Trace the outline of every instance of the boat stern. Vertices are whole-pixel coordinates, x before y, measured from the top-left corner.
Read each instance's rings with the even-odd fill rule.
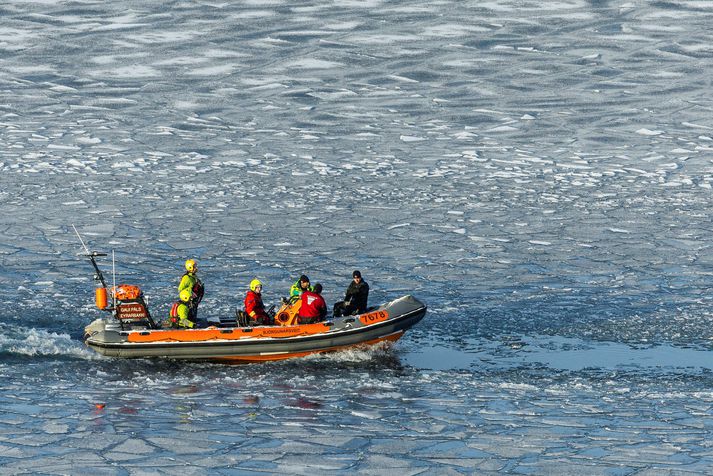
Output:
[[[106,327],[106,323],[105,319],[100,318],[93,321],[85,327],[84,332],[84,339],[85,341],[90,338],[104,331]]]

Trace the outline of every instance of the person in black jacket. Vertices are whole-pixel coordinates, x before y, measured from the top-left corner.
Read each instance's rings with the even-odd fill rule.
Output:
[[[360,314],[366,312],[369,289],[368,283],[363,280],[359,270],[355,270],[352,275],[353,279],[346,291],[344,300],[335,303],[333,310],[334,317],[346,316],[354,314]]]

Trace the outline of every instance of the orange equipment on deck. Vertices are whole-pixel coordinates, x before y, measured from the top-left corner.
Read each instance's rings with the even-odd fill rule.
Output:
[[[294,298],[286,303],[284,303],[276,313],[274,319],[274,324],[281,326],[289,326],[296,325],[299,312],[302,302],[298,297],[295,301]]]
[[[95,291],[95,301],[97,308],[103,310],[107,308],[108,306],[107,289],[104,287],[97,287]]]

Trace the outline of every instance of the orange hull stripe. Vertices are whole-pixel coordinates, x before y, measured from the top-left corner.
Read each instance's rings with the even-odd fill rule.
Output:
[[[131,332],[127,337],[128,342],[144,343],[173,341],[182,342],[199,342],[217,340],[236,340],[248,338],[283,338],[326,333],[330,328],[322,323],[293,326],[258,327],[248,328],[250,332],[245,332],[243,328],[227,329],[212,328],[200,329],[161,330],[137,332]]]

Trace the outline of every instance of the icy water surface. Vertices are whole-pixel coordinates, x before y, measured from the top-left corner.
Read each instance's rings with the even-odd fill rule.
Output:
[[[713,133],[711,89],[713,3],[702,1],[363,1],[321,2],[251,1],[8,1],[0,4],[0,322],[0,471],[4,474],[542,474],[710,474],[713,470],[713,410],[711,206]],[[238,366],[100,358],[82,345],[82,328],[98,315],[92,304],[92,275],[70,224],[75,224],[94,250],[115,251],[118,280],[142,285],[156,316],[167,313],[185,258],[197,258],[208,290],[200,312],[206,317],[232,314],[254,276],[265,282],[265,300],[275,304],[302,272],[323,284],[329,305],[340,298],[354,268],[371,284],[374,305],[411,292],[429,305],[427,317],[394,347],[260,365]]]

